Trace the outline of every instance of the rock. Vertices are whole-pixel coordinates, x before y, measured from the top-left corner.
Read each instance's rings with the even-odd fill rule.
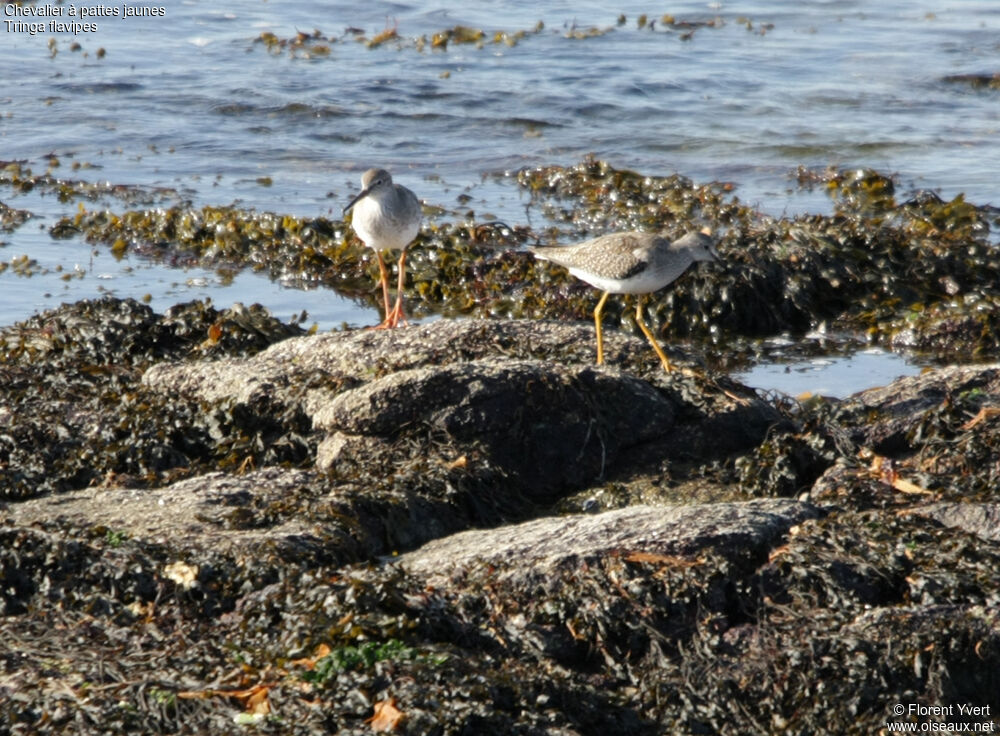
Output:
[[[957,503],[942,502],[914,508],[913,513],[932,519],[948,527],[958,529],[977,536],[990,542],[1000,542],[1000,504]]]
[[[615,464],[624,449],[657,439],[674,428],[675,412],[670,401],[643,380],[610,371],[540,362],[486,359],[440,367],[426,367],[401,371],[341,394],[313,415],[314,427],[338,434],[383,437],[388,441],[415,426],[446,437],[460,450],[474,445],[484,447],[489,460],[517,479],[531,494],[551,498],[566,488],[575,488],[600,477]]]
[[[466,575],[472,567],[493,569],[492,580],[525,585],[532,582],[542,584],[556,572],[586,565],[606,556],[621,555],[692,557],[708,548],[725,558],[758,557],[765,553],[794,525],[821,515],[819,509],[805,502],[767,499],[742,503],[722,503],[687,506],[636,506],[598,514],[549,517],[491,530],[471,530],[433,541],[401,557],[400,562],[411,573],[425,577],[435,586],[446,585],[449,577]]]
[[[736,384],[725,389],[709,380],[661,374],[651,356],[649,377],[573,361],[574,352],[586,348],[593,333],[580,326],[554,323],[441,321],[410,330],[368,331],[291,338],[251,356],[154,363],[131,390],[132,423],[144,433],[143,454],[123,466],[135,440],[113,411],[100,415],[100,408],[115,406],[100,393],[91,399],[90,430],[66,429],[66,450],[76,468],[97,459],[80,488],[9,507],[4,517],[15,526],[53,521],[77,529],[100,529],[184,556],[212,557],[237,565],[282,557],[308,565],[351,562],[413,547],[471,526],[491,525],[539,514],[538,507],[618,473],[659,475],[665,465],[717,461],[736,448],[753,445],[781,415]],[[619,334],[608,337],[608,359],[648,353],[643,341]],[[107,435],[115,437],[115,454],[94,487]],[[159,318],[138,310],[154,326]]]
[[[153,366],[143,377],[143,384],[158,392],[214,403],[249,407],[273,421],[301,412],[324,437],[318,441],[317,466],[324,471],[348,461],[365,464],[376,454],[392,465],[420,455],[448,464],[468,455],[481,455],[485,464],[515,482],[513,489],[545,502],[605,477],[627,459],[632,463],[641,455],[680,462],[712,460],[756,444],[770,426],[782,421],[775,409],[737,386],[724,390],[711,382],[654,373],[648,380],[608,367],[575,362],[582,338],[591,339],[579,326],[555,323],[440,321],[412,329],[342,333],[288,339],[250,358]],[[617,334],[609,343],[609,360],[646,349],[641,340]]]
[[[757,594],[747,582],[797,525],[821,515],[817,508],[797,501],[771,499],[747,502],[656,507],[640,506],[590,515],[550,517],[490,530],[472,530],[439,539],[401,557],[399,563],[414,587],[430,592],[430,598],[412,598],[414,607],[435,619],[440,613],[479,627],[485,621],[505,647],[541,661],[581,671],[603,660],[610,671],[633,681],[646,665],[660,667],[664,649],[691,639],[701,619],[727,627],[728,611],[739,609]],[[629,660],[630,674],[620,665]]]
[[[239,475],[218,472],[183,480],[164,487],[148,489],[97,487],[41,497],[9,505],[0,515],[7,524],[19,526],[53,523],[81,529],[102,529],[112,535],[170,549],[173,555],[205,554],[262,564],[269,555],[309,561],[313,564],[350,561],[379,550],[354,526],[333,524],[328,517],[324,525],[303,515],[278,515],[268,507],[279,502],[294,506],[304,491],[317,503],[334,501],[317,490],[323,485],[313,472],[268,468]]]
[[[899,507],[939,500],[985,503],[995,502],[1000,474],[1000,364],[970,366],[952,366],[925,370],[921,375],[899,379],[884,387],[863,391],[831,407],[820,423],[835,441],[840,457],[812,486],[810,498],[815,502],[844,504],[854,508]]]
[[[349,387],[402,370],[464,362],[494,355],[590,364],[593,358],[587,355],[594,333],[585,326],[557,322],[441,320],[402,330],[385,331],[363,330],[323,334],[281,341],[254,357],[253,362],[240,359],[219,360],[212,363],[186,362],[154,365],[143,377],[143,383],[163,392],[190,395],[209,402],[224,400],[249,401],[264,392],[281,401],[299,401],[311,415],[342,389],[345,381]],[[607,342],[608,362],[612,364],[639,350],[643,342],[622,333],[611,333]]]
[[[231,732],[234,712],[267,702],[278,716],[257,727],[297,735],[370,732],[374,709],[388,702],[402,714],[400,733],[628,734],[876,731],[886,723],[886,702],[975,703],[1000,708],[994,685],[1000,650],[996,487],[1000,487],[1000,400],[997,366],[941,369],[845,400],[772,405],[725,378],[663,373],[644,341],[610,331],[606,366],[593,366],[593,327],[549,322],[449,321],[392,331],[359,331],[278,339],[284,330],[255,309],[219,313],[193,306],[162,318],[134,304],[105,300],[6,331],[0,350],[0,482],[33,499],[0,503],[0,721],[34,731],[129,732]],[[588,502],[594,513],[561,515]]]
[[[317,445],[316,464],[319,469],[325,471],[335,467],[337,463],[346,459],[373,455],[384,451],[386,443],[379,439],[346,434],[342,432],[336,431],[329,435]]]
[[[857,509],[879,508],[884,509],[902,507],[910,503],[910,498],[894,489],[891,484],[885,482],[861,463],[842,459],[829,468],[818,478],[809,491],[808,498],[811,502],[827,508],[834,507]]]
[[[0,330],[0,485],[0,500],[82,488],[113,476],[160,480],[180,468],[217,469],[219,460],[245,441],[254,445],[253,428],[246,432],[214,413],[206,416],[197,405],[173,397],[162,398],[139,385],[140,374],[155,361],[185,359],[207,363],[219,355],[247,355],[302,329],[278,322],[264,308],[235,306],[221,311],[199,302],[176,305],[160,316],[139,302],[106,297],[62,306]],[[286,432],[284,437],[271,436],[264,452],[272,463],[306,453],[299,439]]]
[[[470,501],[457,490],[450,497],[439,498],[413,490],[391,494],[346,483],[315,471],[270,467],[238,474],[215,472],[155,488],[96,487],[41,497],[0,507],[0,522],[19,528],[45,524],[131,540],[141,545],[162,548],[174,556],[251,569],[273,569],[292,563],[309,566],[370,560],[468,527]],[[488,500],[479,501],[487,509]]]
[[[926,418],[929,411],[944,407],[963,397],[976,396],[978,405],[1000,405],[1000,364],[989,365],[950,366],[927,371],[917,376],[900,378],[886,386],[870,389],[856,394],[843,402],[837,414],[837,420],[846,425],[852,425],[851,438],[856,444],[866,446],[883,455],[891,455],[914,450],[920,440],[913,436],[914,431]]]

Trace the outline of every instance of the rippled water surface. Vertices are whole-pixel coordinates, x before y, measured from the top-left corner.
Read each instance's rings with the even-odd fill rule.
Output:
[[[524,223],[524,198],[512,183],[484,175],[536,165],[576,163],[589,153],[650,174],[680,173],[699,181],[732,181],[737,196],[772,214],[829,210],[824,193],[796,191],[792,174],[798,166],[866,166],[897,174],[902,189],[930,188],[980,204],[1000,204],[1000,92],[944,81],[946,75],[1000,72],[1000,5],[990,2],[792,2],[599,4],[587,2],[424,3],[247,1],[241,3],[167,2],[165,18],[97,18],[98,30],[74,35],[18,32],[10,5],[4,4],[0,36],[0,160],[23,160],[38,174],[55,153],[60,177],[178,189],[197,204],[233,204],[301,215],[337,214],[358,186],[359,173],[374,164],[388,168],[428,204]],[[304,309],[322,327],[375,322],[374,310],[325,290],[301,291],[246,273],[230,276],[115,257],[78,240],[52,240],[45,229],[77,205],[0,188],[0,201],[40,216],[12,232],[0,232],[0,260],[9,262],[25,253],[39,262],[30,278],[11,268],[0,274],[0,325],[60,303],[103,293],[149,297],[157,310],[189,298],[211,296],[217,305],[258,301],[284,319]],[[283,39],[316,29],[329,39],[327,54],[273,52],[256,40],[267,31]],[[420,49],[416,40],[461,24],[486,30],[485,43]],[[399,38],[371,49],[357,37],[372,38],[389,27]],[[497,32],[528,31],[514,46],[491,42]],[[667,12],[693,26],[672,29],[659,20]],[[655,23],[638,28],[640,14]]]

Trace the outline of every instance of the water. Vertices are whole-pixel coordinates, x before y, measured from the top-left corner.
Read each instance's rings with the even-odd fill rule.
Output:
[[[775,390],[793,397],[821,396],[835,398],[844,398],[854,393],[868,389],[887,385],[899,377],[918,373],[921,367],[918,362],[879,348],[869,348],[847,356],[816,357],[804,360],[766,362],[732,376],[748,386],[764,390]]]
[[[824,193],[795,191],[791,174],[797,166],[864,166],[897,173],[903,189],[932,188],[948,199],[962,192],[974,203],[1000,203],[998,136],[1000,93],[941,82],[945,74],[994,73],[1000,66],[1000,6],[990,2],[720,2],[624,3],[611,11],[592,1],[469,3],[457,10],[442,3],[371,2],[364,4],[248,0],[223,6],[191,1],[165,4],[166,18],[93,18],[98,30],[80,35],[18,32],[0,22],[0,159],[25,160],[35,172],[44,171],[50,152],[60,159],[59,177],[176,188],[197,204],[237,204],[299,215],[336,215],[357,189],[360,172],[371,166],[385,167],[429,204],[523,224],[525,200],[513,185],[483,175],[534,165],[573,164],[591,152],[623,168],[733,182],[737,196],[773,214],[829,210]],[[305,309],[320,327],[378,322],[374,309],[329,292],[291,290],[257,275],[173,269],[131,256],[121,261],[78,240],[53,241],[42,228],[77,206],[0,189],[0,201],[41,216],[11,233],[0,233],[0,261],[28,254],[40,264],[32,278],[0,272],[0,325],[60,303],[103,293],[147,298],[157,310],[184,299],[210,296],[218,304],[260,301],[284,319]],[[254,39],[267,30],[285,39],[317,28],[332,40],[326,57],[272,53]],[[412,39],[460,25],[484,28],[487,43],[418,51]],[[698,27],[688,40],[658,22],[664,12],[689,21],[719,20],[715,27]],[[368,37],[394,26],[401,40],[370,49],[345,31],[361,27]],[[489,43],[495,31],[533,30],[541,20],[545,27],[511,47]],[[568,30],[612,29],[582,41],[566,37]],[[657,21],[652,31],[636,27],[641,13]],[[0,20],[16,20],[5,4]],[[94,166],[72,171],[73,162]]]

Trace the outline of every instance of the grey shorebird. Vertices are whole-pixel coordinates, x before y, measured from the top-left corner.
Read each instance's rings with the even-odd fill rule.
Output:
[[[658,290],[677,280],[693,262],[718,260],[714,239],[705,232],[694,231],[674,241],[653,233],[633,232],[612,233],[569,246],[532,247],[528,249],[537,257],[566,267],[571,274],[604,292],[594,311],[597,342],[597,365],[603,364],[602,310],[610,293],[644,295]],[[643,302],[640,295],[636,301],[636,321],[668,373],[675,369],[643,320],[642,311]]]
[[[400,321],[406,324],[402,308],[405,274],[405,261],[407,248],[419,232],[422,215],[421,205],[415,194],[408,188],[393,183],[390,173],[383,169],[370,169],[364,173],[361,179],[362,190],[348,204],[343,211],[345,215],[353,208],[354,212],[352,223],[355,232],[366,245],[375,251],[378,261],[385,313],[385,319],[377,328],[395,328]],[[401,251],[398,266],[398,283],[396,304],[390,309],[388,289],[388,273],[382,255],[383,250]]]

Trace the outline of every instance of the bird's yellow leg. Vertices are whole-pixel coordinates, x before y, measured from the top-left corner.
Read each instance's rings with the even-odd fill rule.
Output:
[[[600,366],[603,362],[603,340],[601,322],[602,311],[606,301],[611,292],[604,292],[597,305],[594,311],[594,316],[596,329],[597,347],[597,359],[596,364]]]
[[[386,266],[382,256],[381,252],[376,250],[376,254],[380,273],[380,277],[379,281],[381,285],[383,294],[384,313],[387,318],[390,310],[389,302],[388,285],[388,274]]]
[[[380,251],[376,250],[376,254],[380,272],[380,283],[382,288],[384,309],[385,318],[382,323],[376,326],[376,329],[383,329],[394,326],[390,324],[391,310],[389,303],[388,284],[388,274],[386,266]]]
[[[643,301],[641,296],[637,298],[636,321],[659,358],[665,369],[668,373],[677,369],[672,365],[664,352],[657,342],[654,336],[643,320],[642,309]]]
[[[398,277],[397,294],[396,302],[391,312],[387,312],[388,316],[387,321],[391,323],[389,326],[394,328],[401,321],[404,325],[408,324],[402,309],[402,304],[404,292],[406,248],[401,254],[398,266],[399,273]]]

